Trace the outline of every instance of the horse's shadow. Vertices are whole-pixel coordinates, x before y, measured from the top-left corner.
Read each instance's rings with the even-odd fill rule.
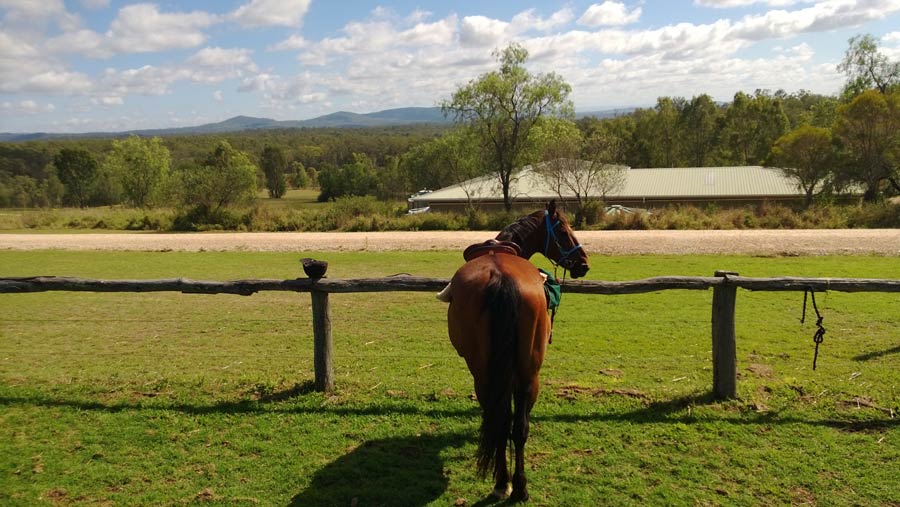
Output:
[[[461,433],[446,433],[442,434],[395,437],[367,441],[349,453],[334,460],[315,473],[308,488],[293,497],[290,505],[294,507],[325,506],[424,506],[439,498],[446,490],[449,482],[440,454],[444,448],[462,446],[471,438]]]

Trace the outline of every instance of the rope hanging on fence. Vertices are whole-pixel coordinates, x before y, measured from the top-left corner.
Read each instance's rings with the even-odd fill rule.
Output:
[[[815,348],[813,362],[813,370],[816,369],[819,346],[824,340],[824,336],[827,331],[823,325],[823,318],[817,306],[815,298],[815,291],[811,288],[804,291],[804,296],[802,314],[800,321],[801,325],[805,322],[807,302],[807,296],[811,295],[813,307],[817,317],[816,325],[817,329],[813,337]]]

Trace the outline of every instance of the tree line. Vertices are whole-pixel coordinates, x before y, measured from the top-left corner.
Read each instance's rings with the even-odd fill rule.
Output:
[[[556,73],[534,74],[526,71],[527,51],[515,43],[495,53],[498,69],[474,78],[441,103],[445,114],[456,120],[452,128],[438,125],[363,129],[280,129],[220,135],[202,135],[159,138],[85,139],[0,143],[0,207],[88,206],[122,204],[137,207],[182,206],[196,218],[213,219],[228,207],[251,202],[258,189],[266,189],[271,198],[281,198],[288,188],[318,187],[322,202],[352,195],[373,195],[385,200],[402,198],[418,189],[460,184],[478,175],[494,175],[508,208],[513,204],[509,186],[518,167],[538,163],[552,189],[577,196],[577,215],[622,182],[622,167],[677,167],[730,165],[766,165],[780,167],[806,195],[808,205],[818,193],[838,192],[853,185],[863,189],[866,201],[900,193],[900,64],[885,57],[870,34],[852,37],[840,67],[848,78],[840,96],[765,90],[737,93],[729,103],[717,103],[707,93],[692,97],[659,97],[655,105],[612,118],[574,118],[569,85]]]

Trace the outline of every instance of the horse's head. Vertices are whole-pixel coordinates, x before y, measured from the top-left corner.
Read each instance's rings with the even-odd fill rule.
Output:
[[[550,201],[544,213],[544,226],[546,235],[543,255],[569,271],[574,279],[584,276],[588,271],[589,267],[587,254],[578,242],[572,229],[564,213],[557,209],[556,201]]]

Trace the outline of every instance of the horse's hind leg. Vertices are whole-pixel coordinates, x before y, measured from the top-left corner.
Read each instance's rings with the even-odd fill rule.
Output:
[[[506,457],[506,445],[502,447],[497,447],[495,458],[495,469],[494,471],[495,485],[491,495],[499,499],[504,499],[510,496],[511,490],[508,468]]]
[[[513,487],[510,499],[514,501],[523,501],[528,499],[527,484],[524,468],[524,448],[528,437],[530,413],[537,397],[538,385],[538,379],[535,374],[534,378],[518,382],[514,392],[515,409],[512,433],[512,437],[515,447],[515,469],[512,482]]]

